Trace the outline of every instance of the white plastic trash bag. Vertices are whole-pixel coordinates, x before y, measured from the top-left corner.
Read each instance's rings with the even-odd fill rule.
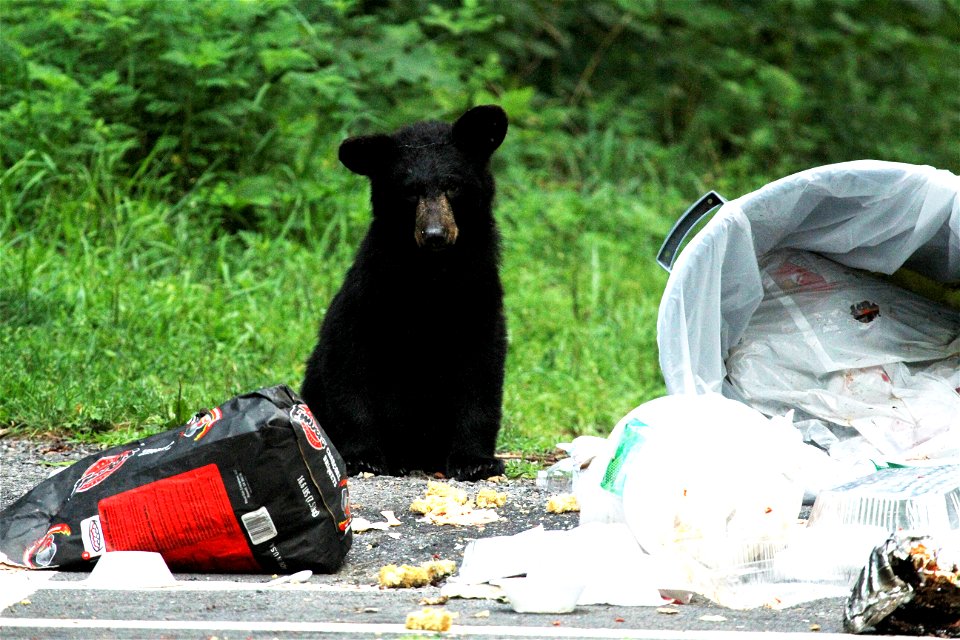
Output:
[[[960,420],[960,312],[857,270],[849,269],[813,253],[781,249],[759,258],[765,295],[739,342],[731,350],[726,362],[729,388],[751,405],[773,416],[794,409],[809,419],[799,421],[807,437],[841,459],[860,453],[877,460],[916,459],[960,455],[960,429],[949,428]]]
[[[788,416],[769,418],[749,406],[714,393],[664,396],[640,405],[621,419],[609,436],[607,446],[595,449],[595,457],[573,482],[581,511],[581,526],[609,526],[624,522],[642,549],[658,564],[658,587],[697,592],[725,606],[748,608],[783,599],[785,592],[775,568],[775,558],[787,546],[795,529],[804,489],[821,482],[830,487],[849,476],[847,469],[818,449],[804,443]]]
[[[638,406],[619,421],[608,438],[608,447],[598,453],[574,485],[581,508],[581,522],[627,522],[647,553],[658,553],[676,541],[724,536],[778,537],[795,522],[806,485],[821,478],[837,480],[836,469],[822,452],[804,443],[788,417],[768,418],[756,410],[715,393],[664,396]],[[632,429],[641,435],[625,449],[622,445]]]
[[[956,454],[960,428],[959,396],[949,394],[949,385],[957,379],[960,312],[946,308],[938,316],[925,307],[908,319],[900,315],[901,330],[909,323],[924,322],[914,342],[903,331],[889,331],[897,316],[883,313],[871,323],[862,325],[853,306],[872,299],[841,300],[846,316],[843,339],[858,358],[823,359],[826,318],[779,304],[784,320],[776,327],[764,308],[763,261],[805,254],[824,257],[845,268],[890,275],[903,266],[938,283],[960,283],[960,176],[930,167],[877,161],[858,161],[815,168],[789,176],[723,205],[678,257],[665,289],[658,315],[660,363],[669,394],[716,392],[753,405],[772,415],[790,408],[802,408],[803,425],[822,440],[835,439],[846,459],[880,456],[887,459]],[[755,354],[736,350],[764,330],[782,333],[768,336],[767,347],[782,346],[786,340],[807,340],[793,355],[809,367],[798,371],[778,353],[781,362],[747,363]],[[833,392],[842,389],[846,372],[866,370],[858,381],[868,396],[854,419]],[[732,364],[738,374],[777,364],[780,380],[768,379],[772,397],[762,397],[763,376],[754,376],[751,392],[730,378]],[[918,412],[916,398],[906,409],[892,400],[876,411],[877,393],[894,400],[899,389],[906,389],[937,406]],[[932,398],[928,376],[939,376],[945,383],[936,385],[947,405]],[[862,442],[852,447],[845,440],[843,429],[855,430]],[[885,376],[892,379],[888,389],[866,388]],[[822,330],[818,336],[802,331],[804,322]],[[898,334],[902,338],[892,359],[889,346]],[[885,366],[885,371],[872,377],[871,366]],[[903,415],[913,415],[913,421],[903,422]]]

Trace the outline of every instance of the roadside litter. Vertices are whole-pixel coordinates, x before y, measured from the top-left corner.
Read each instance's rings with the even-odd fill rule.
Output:
[[[715,600],[737,606],[759,602],[791,585],[850,587],[873,550],[893,533],[938,537],[945,549],[956,553],[960,475],[960,267],[960,176],[933,167],[865,160],[819,167],[788,176],[729,202],[711,191],[684,214],[664,242],[658,260],[670,273],[660,305],[657,324],[660,365],[670,397],[720,394],[745,409],[762,411],[772,424],[778,421],[801,436],[808,449],[765,442],[716,424],[729,441],[713,436],[717,454],[714,467],[716,502],[683,501],[694,509],[694,515],[676,505],[675,465],[697,480],[707,475],[704,458],[692,471],[680,436],[672,448],[658,449],[658,431],[674,429],[667,416],[632,416],[656,429],[639,426],[634,434],[652,454],[612,488],[618,499],[596,489],[616,442],[595,454],[600,467],[572,475],[584,517],[623,517],[648,552],[677,554],[695,588]],[[757,500],[784,478],[801,483],[806,504],[814,503],[808,525],[802,528],[756,516]],[[743,488],[746,499],[732,511],[737,485],[727,474],[752,476],[760,491]],[[752,452],[757,460],[726,459],[730,447]],[[680,252],[686,236],[713,211],[714,215]],[[677,524],[687,523],[689,530],[665,525],[674,510]],[[655,496],[654,488],[666,477],[666,492]],[[716,425],[714,416],[704,411],[701,422]],[[788,506],[786,489],[775,491]],[[648,509],[653,517],[646,523],[641,516]]]
[[[854,633],[880,633],[904,635],[929,635],[941,637],[960,637],[960,540],[955,536],[950,545],[932,537],[895,533],[874,549],[867,565],[860,575],[846,604],[844,615],[844,629]]]
[[[390,528],[403,525],[401,521],[397,519],[393,511],[385,510],[380,513],[386,519],[383,521],[373,522],[365,518],[357,516],[352,516],[351,528],[354,533],[362,533],[370,530],[389,531]]]
[[[829,452],[832,458],[853,464],[869,461],[902,461],[960,457],[960,392],[960,311],[934,302],[891,283],[808,252],[788,250],[769,253],[759,260],[764,295],[738,343],[732,348],[726,362],[730,395],[771,416],[795,410],[806,440]]]
[[[283,573],[306,569],[327,573],[338,570],[352,542],[347,481],[342,460],[307,408],[288,387],[278,386],[239,396],[218,407],[198,413],[182,427],[91,455],[44,481],[0,513],[0,550],[6,563],[37,569],[88,570],[115,551],[159,552],[169,567],[186,572],[198,571]]]
[[[379,585],[383,588],[412,588],[421,587],[433,584],[455,572],[458,566],[452,561],[436,560],[423,563],[419,566],[403,565],[398,566],[393,564],[387,565],[381,568],[378,574]]]
[[[111,551],[102,555],[84,582],[92,588],[104,590],[150,589],[176,586],[177,582],[161,555],[157,552],[137,551]]]
[[[774,416],[794,411],[794,422],[806,439],[861,476],[889,463],[907,464],[935,458],[942,464],[960,464],[960,313],[960,185],[960,176],[928,166],[866,160],[816,167],[784,178],[729,202],[711,191],[684,214],[664,242],[658,260],[670,273],[657,315],[659,358],[668,394],[717,392]],[[680,252],[685,236],[714,209],[714,215]],[[890,282],[909,282],[934,302]]]
[[[769,418],[745,405],[715,394],[665,396],[644,404],[624,416],[607,439],[578,439],[565,447],[572,455],[556,464],[571,470],[568,483],[581,504],[580,526],[570,531],[546,531],[541,526],[513,536],[475,539],[468,544],[458,575],[448,580],[441,593],[454,597],[506,598],[516,611],[565,612],[578,605],[605,603],[622,606],[660,606],[673,600],[688,601],[694,592],[732,609],[783,608],[814,599],[847,596],[874,548],[896,530],[934,530],[952,542],[960,538],[960,465],[880,469],[862,478],[808,443],[786,418]],[[805,488],[821,476],[845,481],[819,491],[807,522],[798,520]],[[560,476],[548,468],[546,477]]]
[[[457,616],[457,612],[450,612],[441,608],[431,608],[427,607],[419,611],[409,613],[406,618],[405,628],[409,630],[420,630],[444,632],[450,630],[454,620]]]
[[[479,489],[475,499],[470,499],[465,491],[445,483],[429,481],[424,498],[415,500],[410,506],[411,512],[423,515],[422,521],[438,525],[475,526],[498,521],[500,516],[493,508],[503,506],[506,501],[506,495],[487,488]]]
[[[441,593],[455,597],[463,593],[477,592],[485,597],[501,598],[506,596],[516,611],[559,612],[563,610],[572,610],[573,606],[604,603],[627,606],[657,606],[669,602],[660,593],[653,578],[656,573],[652,559],[644,554],[625,525],[594,524],[581,526],[571,530],[546,530],[540,526],[515,535],[475,539],[467,544],[458,575],[448,580]],[[469,589],[485,583],[499,589]]]

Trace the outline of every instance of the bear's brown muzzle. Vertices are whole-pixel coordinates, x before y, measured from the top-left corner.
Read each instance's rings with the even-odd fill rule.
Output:
[[[415,232],[415,239],[419,247],[438,250],[451,246],[455,243],[458,235],[458,230],[450,204],[445,194],[442,193],[435,197],[421,197],[418,202],[416,211]]]

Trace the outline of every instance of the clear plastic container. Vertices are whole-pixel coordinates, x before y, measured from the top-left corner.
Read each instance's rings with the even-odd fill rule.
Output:
[[[808,523],[809,527],[840,527],[848,525],[862,525],[880,527],[889,532],[902,529],[922,532],[928,535],[960,530],[960,465],[946,465],[881,469],[873,474],[820,493],[813,506]]]
[[[554,494],[572,493],[577,469],[573,458],[564,458],[546,469],[538,471],[536,480],[536,484],[539,490]]]
[[[797,576],[786,574],[781,570],[779,558],[789,550],[786,538],[764,538],[728,537],[720,539],[680,541],[671,551],[669,559],[674,576],[681,580],[673,586],[687,589],[700,594],[718,604],[733,609],[749,609],[760,607],[779,609],[810,600],[833,597],[843,597],[849,594],[849,586],[846,582],[821,580],[819,576]]]

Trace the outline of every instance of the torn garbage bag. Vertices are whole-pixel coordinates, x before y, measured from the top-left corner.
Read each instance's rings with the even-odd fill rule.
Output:
[[[936,286],[951,287],[960,283],[960,177],[948,171],[901,163],[862,160],[813,168],[778,180],[722,205],[672,263],[680,238],[674,237],[696,226],[684,219],[664,244],[669,258],[660,263],[672,268],[661,302],[657,325],[661,367],[669,394],[718,392],[774,415],[792,407],[806,436],[845,464],[957,455],[960,445],[956,390],[960,386],[956,327],[960,312],[948,306],[936,312],[907,295],[892,301],[887,289],[875,295],[874,284],[850,273],[890,275],[903,268]],[[771,353],[772,373],[757,358],[758,343],[745,343],[768,328],[770,350],[782,348],[791,337],[805,341],[789,361]],[[811,312],[794,303],[796,292],[822,287]],[[916,342],[900,330],[918,322],[926,332]],[[894,403],[901,389],[909,393],[905,403]],[[710,210],[700,206],[689,213],[702,217]],[[717,205],[723,201],[714,194],[702,202]],[[849,413],[858,404],[878,410]],[[843,283],[830,275],[844,275]]]

